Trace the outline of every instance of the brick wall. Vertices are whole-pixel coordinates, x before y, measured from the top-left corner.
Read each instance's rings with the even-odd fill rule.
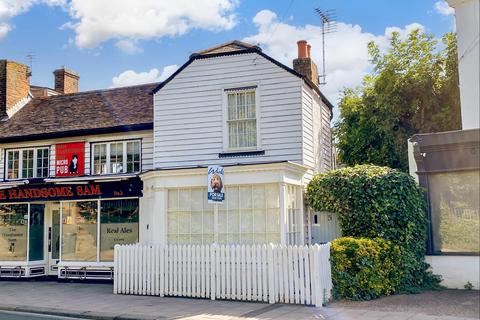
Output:
[[[54,70],[55,82],[55,90],[59,92],[67,94],[70,93],[78,93],[78,82],[79,78],[78,74],[73,71],[69,70],[65,68]]]
[[[317,65],[313,62],[311,58],[298,58],[293,60],[293,69],[299,73],[305,76],[318,86],[319,85],[318,76],[318,72]]]
[[[0,117],[6,116],[8,111],[9,111],[18,103],[22,100],[28,97],[30,86],[29,78],[30,74],[29,68],[25,65],[12,61],[4,60],[0,60]]]

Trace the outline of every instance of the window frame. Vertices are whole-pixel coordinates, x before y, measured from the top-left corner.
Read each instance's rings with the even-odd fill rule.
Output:
[[[142,172],[143,159],[142,154],[142,138],[133,138],[135,139],[112,140],[104,141],[100,141],[90,142],[90,175],[93,176],[111,175],[124,174],[138,173]],[[110,149],[111,144],[116,144],[118,143],[122,143],[123,153],[122,151],[123,159],[122,164],[123,168],[122,172],[112,173],[111,168],[110,154],[111,148]],[[130,142],[139,142],[139,170],[130,172],[127,171],[128,166],[127,155],[127,144]],[[95,173],[94,150],[97,145],[106,145],[106,163],[107,173]]]
[[[43,146],[27,147],[5,149],[4,156],[4,181],[28,180],[29,179],[41,179],[50,177],[50,169],[51,145],[41,145]],[[33,173],[33,177],[23,177],[23,152],[33,150],[33,168],[32,166]],[[47,150],[48,154],[47,159],[47,176],[38,176],[38,168],[37,164],[38,154],[38,150]],[[8,178],[9,165],[9,161],[8,157],[11,152],[18,152],[18,168],[17,166],[18,174],[17,178]]]
[[[246,151],[262,151],[261,138],[260,122],[261,116],[260,91],[258,83],[248,83],[246,84],[241,84],[237,86],[230,86],[222,88],[222,109],[223,147],[222,151],[225,153],[239,152]],[[245,147],[231,148],[229,142],[230,140],[228,122],[228,93],[238,93],[245,91],[255,91],[255,108],[256,130],[256,146],[252,147]]]

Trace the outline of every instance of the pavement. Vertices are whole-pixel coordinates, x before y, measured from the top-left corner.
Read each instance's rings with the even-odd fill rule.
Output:
[[[294,319],[354,320],[441,320],[480,319],[479,310],[480,291],[447,290],[411,295],[400,295],[364,302],[336,301],[323,308],[308,306],[278,304],[272,305],[261,303],[230,301],[213,301],[205,299],[192,299],[188,298],[121,295],[112,295],[112,283],[97,283],[42,281],[9,281],[1,280],[0,285],[0,319],[44,319],[40,315],[46,315],[78,319],[131,319],[150,320],[154,319],[215,320],[228,320],[273,319],[277,320]]]

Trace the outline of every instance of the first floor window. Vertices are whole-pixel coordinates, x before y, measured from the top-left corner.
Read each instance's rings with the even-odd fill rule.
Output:
[[[433,250],[437,252],[466,253],[480,253],[480,216],[479,212],[480,204],[479,196],[480,192],[480,177],[478,171],[465,171],[463,172],[456,172],[432,174],[428,175],[431,217],[431,223],[433,239]]]
[[[28,224],[27,220],[28,214],[28,204],[9,204],[1,205],[0,203],[0,261],[10,261],[27,260],[27,240]]]
[[[49,148],[45,147],[33,148],[13,150],[7,150],[6,162],[7,166],[7,179],[24,179],[48,177],[49,165]]]
[[[228,149],[251,149],[257,147],[257,114],[255,96],[255,89],[249,89],[247,90],[227,90],[227,116],[228,138]]]
[[[128,173],[139,172],[141,169],[141,149],[139,140],[134,140],[132,141],[126,141],[102,143],[96,143],[92,145],[93,151],[93,174],[97,175],[104,174],[109,174]]]

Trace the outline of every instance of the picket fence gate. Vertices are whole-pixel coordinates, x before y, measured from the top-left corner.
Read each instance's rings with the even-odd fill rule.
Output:
[[[322,245],[305,246],[261,245],[152,245],[139,244],[115,246],[114,265],[114,294],[124,294],[170,296],[251,301],[261,301],[271,303],[285,303],[321,306],[330,299],[332,285],[330,259],[330,243]]]

